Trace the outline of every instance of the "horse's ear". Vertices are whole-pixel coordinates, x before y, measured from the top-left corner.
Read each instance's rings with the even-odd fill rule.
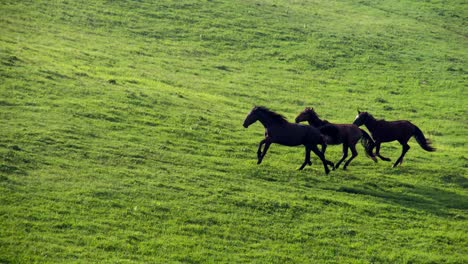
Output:
[[[361,112],[358,108],[357,111],[359,115]]]

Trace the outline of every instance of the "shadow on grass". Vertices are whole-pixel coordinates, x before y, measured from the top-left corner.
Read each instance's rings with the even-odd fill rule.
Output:
[[[385,183],[382,188],[378,183],[370,183],[368,182],[358,186],[349,187],[345,186],[340,187],[335,191],[355,194],[372,196],[378,198],[383,199],[389,203],[403,207],[413,209],[420,210],[442,217],[456,217],[465,219],[465,217],[449,211],[452,209],[467,211],[468,209],[468,196],[439,188],[426,186],[405,184],[397,181],[392,181],[389,183]],[[392,190],[396,188],[399,190]]]

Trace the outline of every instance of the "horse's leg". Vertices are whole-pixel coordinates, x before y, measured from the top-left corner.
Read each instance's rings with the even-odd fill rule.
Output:
[[[325,162],[332,167],[332,170],[335,170],[335,166],[333,162],[326,159],[325,160]],[[325,154],[323,153],[322,153],[324,157],[325,158]]]
[[[326,142],[321,144],[322,148],[322,153],[324,156],[325,158],[325,153],[327,146]],[[332,167],[332,170],[335,170],[335,166],[333,162],[330,161],[325,159],[326,163]],[[311,165],[312,165],[312,163],[308,164]]]
[[[261,163],[269,148],[272,142],[270,140],[266,139],[265,142],[265,146],[262,153],[261,154],[260,158],[258,160],[257,164],[261,164]]]
[[[406,143],[399,142],[401,143],[403,148],[402,149],[402,153],[401,155],[397,160],[393,166],[393,168],[397,166],[399,165],[397,164],[402,164],[403,160],[403,158],[407,152],[410,148],[410,146]]]
[[[380,152],[380,148],[381,142],[376,141],[375,143],[376,151],[376,156],[377,156],[382,160],[387,161],[391,161],[391,159],[381,156],[379,152]]]
[[[304,162],[298,170],[302,170],[307,164],[311,165],[310,156],[310,151],[311,151],[310,147],[306,146],[305,149],[305,158]]]
[[[330,171],[327,165],[327,163],[329,163],[334,164],[329,161],[326,160],[323,153],[318,149],[316,145],[312,145],[312,146],[311,150],[319,157],[322,162],[324,166],[325,172],[327,174],[329,174]]]
[[[262,151],[261,149],[263,145],[264,143],[265,145],[266,139],[262,139],[264,140],[260,141],[257,153],[257,159],[259,160],[261,156]]]
[[[335,170],[336,168],[337,170],[340,165],[346,158],[348,154],[348,145],[345,143],[343,143],[343,152],[342,150],[343,154],[342,157],[335,166]]]
[[[322,143],[321,146],[321,151],[325,156],[326,147],[327,149],[327,144],[326,143]]]
[[[411,147],[407,144],[406,143],[404,147],[406,148],[405,154],[401,157],[400,164],[400,166],[403,162],[404,157],[409,150],[410,148]]]
[[[352,155],[350,158],[345,164],[343,168],[345,171],[347,168],[347,167],[350,163],[358,154],[356,150],[356,146],[355,145],[351,145],[350,147]]]

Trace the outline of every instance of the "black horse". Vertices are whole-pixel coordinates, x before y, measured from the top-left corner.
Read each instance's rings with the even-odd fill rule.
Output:
[[[366,154],[376,162],[377,161],[372,152],[374,146],[374,142],[366,132],[355,125],[351,124],[333,124],[325,120],[321,120],[314,110],[315,109],[307,107],[295,119],[296,123],[307,121],[312,126],[318,128],[323,135],[326,135],[326,143],[330,145],[336,145],[343,144],[343,153],[342,157],[335,166],[337,169],[341,163],[348,157],[348,147],[351,151],[352,155],[348,161],[344,165],[343,169],[346,169],[350,163],[358,154],[356,150],[356,143],[360,140],[366,151]],[[325,153],[326,145],[322,145],[322,152]]]
[[[324,155],[317,147],[318,144],[324,143],[324,139],[318,130],[314,127],[291,123],[290,123],[281,115],[269,110],[265,107],[258,106],[253,108],[244,121],[243,126],[246,128],[255,122],[260,121],[265,128],[265,138],[260,142],[257,154],[258,160],[257,164],[260,164],[266,154],[268,149],[272,143],[276,143],[287,146],[294,146],[305,145],[305,160],[299,170],[302,170],[307,164],[312,165],[310,158],[310,152],[312,151],[319,157],[323,164],[326,175],[330,171],[327,164],[330,164],[333,168],[333,163],[325,159]],[[265,144],[263,151],[261,147]]]
[[[366,112],[360,112],[358,109],[358,113],[353,124],[358,126],[365,125],[370,132],[375,142],[376,152],[376,156],[385,161],[390,161],[390,159],[380,155],[380,145],[384,142],[389,142],[397,140],[403,146],[402,153],[392,167],[396,167],[398,164],[402,164],[404,156],[410,148],[410,147],[407,143],[412,136],[414,136],[416,140],[423,149],[430,152],[435,151],[434,147],[430,146],[431,142],[427,139],[425,137],[419,128],[410,122],[405,120],[393,121],[377,120],[370,114]]]

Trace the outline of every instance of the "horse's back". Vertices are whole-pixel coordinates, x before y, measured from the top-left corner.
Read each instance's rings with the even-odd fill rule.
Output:
[[[387,123],[388,128],[393,129],[397,129],[404,132],[413,132],[414,130],[415,125],[410,122],[411,121],[405,120],[398,120],[396,121],[386,121]]]
[[[362,136],[362,134],[361,129],[357,126],[353,124],[335,124],[339,131],[342,141],[347,143],[352,144],[356,143]]]
[[[396,121],[381,121],[378,127],[379,129],[378,133],[380,138],[382,142],[388,141],[399,140],[408,140],[413,134],[416,126],[409,121],[405,120],[398,120]]]
[[[284,145],[289,146],[306,145],[315,144],[319,144],[321,137],[320,132],[315,128],[311,126],[301,124],[289,123],[285,125],[278,126],[268,130],[269,136],[274,139],[274,142]]]

